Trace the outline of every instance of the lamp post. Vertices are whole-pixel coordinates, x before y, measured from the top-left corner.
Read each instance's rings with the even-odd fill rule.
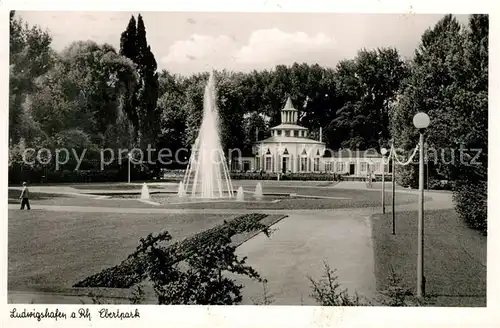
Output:
[[[130,185],[131,179],[131,153],[128,153],[128,182]]]
[[[425,164],[426,166],[426,188],[428,192],[430,190],[429,183],[429,160],[428,155],[426,150]]]
[[[382,158],[382,213],[385,214],[385,155],[387,154],[387,150],[386,148],[382,148],[381,150]]]
[[[417,268],[417,297],[420,298],[424,296],[425,292],[424,262],[424,135],[425,129],[430,125],[430,119],[428,115],[424,113],[417,113],[413,119],[414,126],[418,129],[420,134],[419,141],[419,196],[418,219],[418,245]]]
[[[395,182],[396,184],[395,177],[395,156],[396,156],[395,152],[394,143],[392,139],[391,144],[392,149],[390,159],[391,163],[390,164],[392,167],[392,175],[391,177],[392,187],[392,234],[394,235],[396,234],[395,225],[395,201],[396,203],[395,194]]]

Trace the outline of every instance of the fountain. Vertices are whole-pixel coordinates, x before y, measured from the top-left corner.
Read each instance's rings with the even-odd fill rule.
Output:
[[[141,195],[140,199],[143,200],[148,200],[150,199],[149,190],[146,183],[144,183],[142,187],[141,194]]]
[[[192,153],[187,167],[183,182],[184,189],[186,194],[192,197],[209,198],[232,198],[234,194],[226,159],[223,153],[220,138],[219,115],[216,103],[215,79],[212,71],[204,92],[203,115],[201,125],[196,139],[192,149]]]
[[[244,199],[244,194],[242,186],[241,186],[237,189],[237,193],[236,197],[237,201],[243,201]]]
[[[186,196],[186,192],[185,191],[183,182],[182,181],[179,183],[178,190],[178,197],[183,198]]]
[[[254,195],[257,200],[262,200],[263,196],[262,187],[260,182],[258,182],[255,188],[255,192]]]

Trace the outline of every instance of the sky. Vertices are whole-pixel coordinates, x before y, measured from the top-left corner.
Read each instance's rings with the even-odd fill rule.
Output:
[[[323,13],[267,13],[151,12],[142,12],[147,34],[147,39],[156,58],[159,69],[165,69],[173,73],[188,74],[215,69],[229,69],[239,71],[246,71],[272,68],[279,64],[290,65],[296,62],[317,63],[323,66],[334,67],[340,60],[354,57],[361,48],[395,47],[403,57],[411,57],[419,43],[423,32],[434,25],[443,15],[439,14],[367,14]],[[120,36],[132,15],[138,16],[136,12],[84,12],[23,11],[15,13],[30,25],[37,25],[49,31],[53,38],[52,47],[59,51],[75,41],[92,40],[100,44],[109,43],[119,50]],[[467,24],[467,15],[456,15],[460,22]]]

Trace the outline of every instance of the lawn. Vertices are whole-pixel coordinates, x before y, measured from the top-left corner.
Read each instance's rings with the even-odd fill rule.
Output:
[[[8,289],[14,290],[56,291],[70,287],[74,283],[105,268],[118,264],[129,254],[135,250],[140,238],[152,233],[168,230],[175,241],[201,231],[213,227],[235,215],[173,214],[131,214],[101,213],[79,213],[9,210],[8,221]]]
[[[66,198],[69,196],[59,194],[47,193],[36,193],[30,192],[30,200],[47,200],[57,198]],[[12,189],[8,189],[8,197],[9,203],[20,203],[19,197],[21,193],[21,190]]]
[[[265,198],[281,199],[278,203],[264,202],[251,202],[255,199],[251,193],[245,193],[245,202],[228,201],[182,203],[180,199],[176,200],[175,195],[169,194],[151,194],[151,200],[162,205],[156,206],[140,202],[139,195],[130,195],[116,196],[106,199],[95,199],[95,197],[84,196],[62,195],[42,194],[31,192],[31,207],[36,210],[37,205],[70,206],[80,206],[145,208],[166,208],[179,209],[183,208],[190,209],[268,209],[275,210],[298,209],[325,209],[348,208],[363,208],[380,206],[382,192],[374,190],[362,190],[323,188],[291,187],[268,186],[263,193],[275,193],[284,194],[297,193],[297,198],[283,198],[283,196],[271,196]],[[396,204],[403,204],[416,203],[418,199],[417,195],[406,193],[398,193],[396,197]],[[19,190],[9,190],[9,203],[19,204],[18,196]],[[301,198],[300,195],[311,196],[331,197],[348,198],[346,199],[329,199]],[[392,200],[391,193],[386,191],[386,205],[390,207]],[[431,195],[425,198],[430,199]]]
[[[269,187],[264,190],[264,194],[269,193],[296,193],[298,197],[286,198],[281,198],[279,203],[266,203],[252,202],[254,199],[251,193],[245,194],[245,200],[249,202],[221,202],[199,203],[177,204],[167,204],[171,201],[171,197],[165,199],[165,195],[157,194],[151,194],[152,200],[161,203],[170,208],[180,208],[199,209],[203,208],[220,209],[230,208],[239,209],[288,209],[292,210],[297,209],[326,209],[349,208],[357,208],[376,207],[381,205],[381,191],[320,188]],[[418,199],[417,195],[406,193],[400,193],[396,195],[396,204],[403,204],[416,203]],[[385,197],[387,206],[392,205],[392,197],[390,192],[386,192]],[[318,196],[323,197],[337,197],[337,199],[333,198],[301,198],[301,195],[312,197]],[[427,196],[426,199],[431,199]]]
[[[135,190],[141,191],[142,185],[137,183],[129,184],[121,184],[117,183],[111,184],[101,184],[95,183],[97,184],[75,184],[70,187],[81,190]],[[147,189],[163,189],[166,187],[159,185],[154,185],[149,184]]]
[[[478,232],[467,227],[458,217],[454,210],[440,210],[438,211],[426,211],[424,221],[425,232],[424,241],[424,275],[426,279],[426,304],[433,306],[486,306],[486,237]],[[417,236],[417,212],[398,212],[396,219],[396,234],[392,236],[392,214],[374,215],[372,219],[372,224],[374,244],[375,268],[378,290],[384,290],[388,285],[388,280],[392,268],[398,277],[402,279],[402,286],[410,288],[413,293],[416,288]]]

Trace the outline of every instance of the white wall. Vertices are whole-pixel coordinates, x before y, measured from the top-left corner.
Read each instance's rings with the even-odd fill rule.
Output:
[[[337,159],[323,158],[323,167],[326,172],[327,163],[331,161],[331,170],[330,172],[342,174],[346,174],[350,173],[350,165],[354,163],[354,175],[359,176],[366,176],[368,173],[368,168],[376,174],[382,174],[383,166],[382,162],[382,158],[372,158],[368,159],[362,158],[352,158],[348,160],[346,159],[341,160]],[[343,163],[343,167],[341,166],[339,171],[338,163]],[[385,166],[386,172],[388,172],[388,165]]]

